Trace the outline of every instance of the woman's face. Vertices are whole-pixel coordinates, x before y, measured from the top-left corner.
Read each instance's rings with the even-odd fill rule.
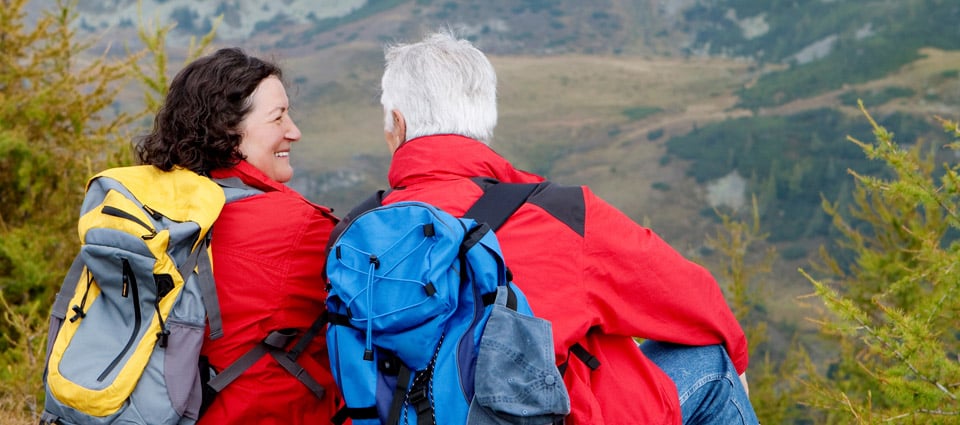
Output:
[[[300,139],[301,134],[289,114],[289,102],[283,85],[277,77],[271,76],[262,80],[251,96],[253,104],[252,109],[239,126],[242,136],[239,149],[249,163],[277,182],[284,183],[292,179],[293,171],[289,161],[290,145]]]

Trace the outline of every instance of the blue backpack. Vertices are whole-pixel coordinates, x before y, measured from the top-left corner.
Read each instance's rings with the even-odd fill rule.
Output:
[[[569,397],[554,359],[551,324],[534,316],[522,292],[513,284],[494,232],[539,185],[498,183],[491,186],[462,219],[423,202],[400,202],[382,206],[382,191],[351,211],[334,232],[326,264],[328,320],[327,341],[333,375],[346,403],[333,421],[340,424],[349,416],[355,425],[390,424],[438,424],[557,423],[570,411]]]

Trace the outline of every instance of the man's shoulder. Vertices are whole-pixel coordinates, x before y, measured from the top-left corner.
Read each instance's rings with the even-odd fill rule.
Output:
[[[529,197],[528,202],[539,207],[582,237],[584,235],[586,208],[583,186],[563,185],[547,181],[540,184],[542,186]]]

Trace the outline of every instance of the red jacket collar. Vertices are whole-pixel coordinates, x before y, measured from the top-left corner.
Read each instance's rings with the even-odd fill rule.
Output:
[[[236,166],[229,168],[215,170],[211,172],[211,177],[216,178],[223,178],[238,177],[246,184],[266,192],[273,191],[279,191],[283,192],[292,190],[285,185],[269,178],[261,171],[246,161],[240,161]]]
[[[229,168],[215,170],[211,172],[211,178],[223,178],[238,177],[246,184],[266,192],[279,192],[292,194],[319,210],[335,222],[339,219],[332,215],[333,210],[327,206],[320,205],[308,200],[295,190],[266,176],[262,171],[245,161],[240,161],[236,166]]]
[[[394,154],[388,175],[388,180],[392,188],[409,186],[418,183],[429,181],[479,177],[491,177],[504,182],[518,183],[541,182],[543,178],[534,174],[514,168],[508,161],[482,142],[462,136],[448,134],[421,137],[407,141],[398,148]]]

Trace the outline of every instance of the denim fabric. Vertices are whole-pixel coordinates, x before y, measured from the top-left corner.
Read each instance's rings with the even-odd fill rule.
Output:
[[[703,424],[759,424],[758,420],[752,406],[735,369],[724,348],[720,345],[702,346],[686,346],[645,340],[640,346],[645,355],[662,369],[674,382],[678,390],[684,425]]]
[[[560,419],[570,411],[570,401],[561,376],[554,362],[551,324],[544,319],[523,315],[504,306],[507,288],[499,287],[497,295],[497,300],[486,326],[480,344],[475,375],[475,394],[469,409],[467,425],[493,425],[510,424],[533,425],[548,424]]]

